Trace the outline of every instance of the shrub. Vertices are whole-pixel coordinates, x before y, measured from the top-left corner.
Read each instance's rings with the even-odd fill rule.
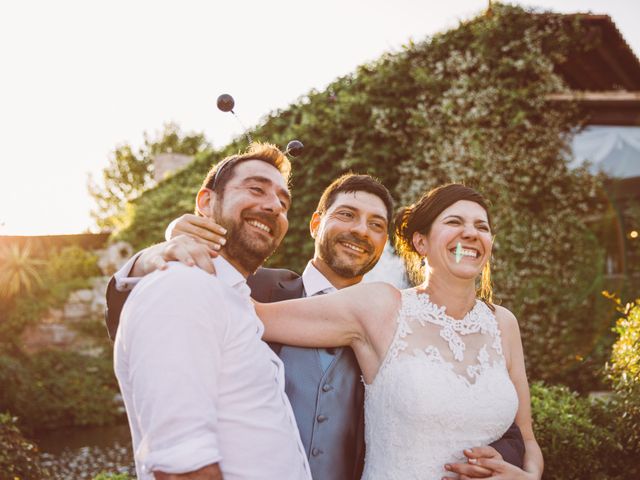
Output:
[[[638,437],[638,399],[633,399],[623,394],[614,393],[607,401],[594,402],[591,411],[591,417],[594,424],[602,431],[609,432],[611,436],[610,441],[603,445],[597,454],[600,456],[608,474],[607,479],[615,479],[640,478],[640,466],[637,461]],[[631,412],[635,408],[635,415]]]
[[[24,437],[17,425],[17,418],[7,413],[0,413],[0,480],[28,479],[32,479],[36,480],[44,477],[44,473],[39,464],[37,447]]]
[[[565,387],[555,386],[547,387],[540,383],[534,383],[531,387],[533,420],[536,438],[541,447],[545,463],[545,479],[561,479],[565,480],[591,478],[605,478],[602,459],[595,453],[605,444],[611,441],[610,435],[605,431],[598,428],[591,420],[591,405],[588,399],[582,398]]]
[[[628,439],[633,433],[624,417],[624,402],[615,395],[607,401],[593,400],[583,397],[563,386],[547,386],[538,382],[531,385],[533,424],[536,438],[542,450],[545,463],[544,480],[580,480],[584,479],[599,480],[619,480],[638,477],[640,470],[636,460],[636,448],[628,443]]]
[[[71,352],[48,351],[39,353],[31,357],[0,356],[0,384],[11,386],[0,390],[0,410],[8,410],[20,417],[23,427],[29,430],[56,428],[66,426],[81,426],[113,424],[122,419],[117,409],[114,398],[118,391],[110,357],[94,358]]]
[[[132,479],[128,474],[124,473],[120,474],[120,473],[113,474],[107,473],[100,473],[100,474],[96,476],[91,480],[132,480]]]
[[[78,246],[73,245],[62,248],[59,252],[52,255],[48,258],[45,269],[45,278],[48,283],[55,283],[68,282],[78,278],[84,279],[102,275],[97,263],[97,255]]]
[[[623,315],[617,322],[614,331],[619,335],[617,340],[613,346],[610,363],[607,367],[608,377],[618,395],[618,406],[624,427],[628,432],[626,440],[631,448],[636,449],[640,448],[640,298],[623,306],[619,298],[612,297]]]
[[[609,376],[617,390],[634,390],[640,387],[640,298],[622,307],[620,300],[616,298],[615,300],[623,316],[617,322],[614,331],[618,334],[618,338],[612,349],[611,362],[609,366]]]
[[[101,274],[97,264],[97,256],[77,246],[68,246],[52,254],[44,261],[41,270],[42,284],[30,293],[17,298],[0,323],[0,411],[7,410],[18,416],[23,427],[28,431],[66,426],[82,426],[111,424],[122,419],[113,400],[118,391],[113,372],[110,348],[106,346],[104,355],[96,358],[73,352],[44,351],[29,357],[22,353],[17,342],[23,329],[28,325],[38,321],[48,309],[61,307],[72,291],[89,286],[90,278]],[[84,322],[76,327],[84,334],[96,337],[107,343],[103,328],[95,322]]]
[[[24,293],[30,293],[36,288],[42,284],[39,268],[43,262],[32,255],[31,245],[27,243],[22,247],[16,244],[7,245],[0,247],[0,263],[2,266],[0,273],[0,301],[5,305],[9,304],[18,295]]]
[[[36,322],[51,308],[57,308],[63,305],[71,292],[89,286],[89,278],[102,275],[97,265],[97,256],[77,246],[69,246],[63,248],[58,252],[52,254],[44,261],[39,261],[42,265],[41,279],[37,287],[25,294],[15,298],[13,302],[0,317],[0,351],[13,351],[18,350],[15,343],[26,326]]]

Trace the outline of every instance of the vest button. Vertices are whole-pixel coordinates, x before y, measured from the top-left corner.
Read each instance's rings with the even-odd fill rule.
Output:
[[[313,456],[317,456],[321,454],[322,452],[321,450],[317,448],[313,448],[311,453],[312,453]]]
[[[328,392],[332,390],[333,388],[332,386],[328,384],[324,384],[322,387],[322,391],[324,392]]]
[[[321,423],[327,420],[328,418],[327,416],[323,415],[318,415],[317,418],[316,418],[319,423]]]

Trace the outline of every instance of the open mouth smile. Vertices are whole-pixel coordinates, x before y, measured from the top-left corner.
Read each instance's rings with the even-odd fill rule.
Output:
[[[465,258],[471,258],[476,259],[480,257],[480,252],[477,250],[473,248],[467,247],[463,247],[460,252],[462,257]],[[456,248],[453,248],[449,250],[451,254],[455,256],[456,254]]]
[[[363,248],[352,243],[348,242],[340,242],[341,245],[349,249],[358,253],[365,253],[368,251]]]
[[[272,232],[272,228],[267,225],[257,220],[253,219],[248,219],[250,220],[245,221],[250,225],[264,231],[265,232],[269,234],[273,233]]]

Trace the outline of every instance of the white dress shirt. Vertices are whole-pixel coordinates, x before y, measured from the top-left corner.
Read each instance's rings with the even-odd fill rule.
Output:
[[[244,277],[223,258],[213,259],[217,276],[172,261],[167,270],[154,272],[139,281],[125,304],[115,342],[114,359],[116,373],[124,399],[132,434],[137,473],[139,480],[153,479],[152,472],[183,473],[196,470],[210,464],[219,463],[225,479],[311,480],[308,464],[289,402],[284,392],[283,363],[261,339],[264,328],[255,312]]]
[[[135,263],[139,257],[142,253],[142,251],[135,254],[114,274],[115,284],[116,290],[122,292],[131,291],[143,277],[129,277]]]
[[[337,290],[323,274],[309,261],[302,275],[302,279],[306,297],[310,297],[315,295],[335,292]]]

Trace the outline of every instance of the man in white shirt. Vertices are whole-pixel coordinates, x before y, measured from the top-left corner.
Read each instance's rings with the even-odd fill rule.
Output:
[[[285,156],[274,146],[253,144],[245,154],[228,157],[211,170],[197,196],[196,207],[199,215],[215,219],[228,230],[229,243],[213,261],[218,276],[207,275],[203,270],[172,263],[140,280],[124,306],[115,345],[114,358],[116,373],[124,399],[132,434],[138,479],[276,479],[309,480],[311,476],[292,410],[284,391],[283,363],[261,339],[263,328],[250,300],[246,277],[255,271],[280,243],[288,227],[287,215],[290,199],[287,183],[290,166]],[[131,271],[133,277],[143,273],[144,253]]]

